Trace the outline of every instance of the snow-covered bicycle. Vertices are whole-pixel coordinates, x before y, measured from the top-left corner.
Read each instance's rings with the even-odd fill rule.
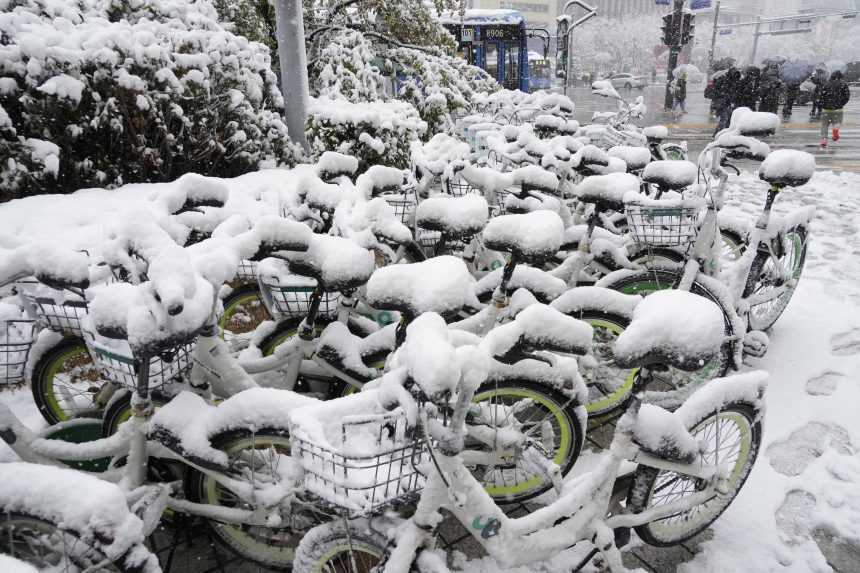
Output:
[[[552,503],[520,518],[508,518],[466,470],[469,453],[462,448],[470,430],[464,425],[474,389],[484,375],[487,355],[502,359],[523,349],[578,353],[586,342],[558,316],[536,309],[493,332],[475,347],[450,338],[442,320],[427,314],[411,325],[405,344],[386,377],[388,385],[404,388],[389,415],[372,411],[360,421],[373,429],[360,440],[338,428],[355,420],[349,398],[313,406],[293,417],[294,456],[303,468],[305,488],[334,519],[309,531],[297,548],[294,569],[297,573],[331,571],[448,572],[446,557],[433,549],[442,509],[452,514],[501,567],[541,562],[577,545],[586,546],[580,568],[598,555],[609,571],[625,571],[619,549],[631,527],[647,542],[661,547],[680,543],[712,524],[737,495],[754,465],[761,442],[761,421],[766,373],[754,372],[719,380],[694,394],[673,413],[635,399],[619,422],[611,447],[591,471],[565,482],[556,481],[558,496]],[[662,293],[643,303],[631,327],[617,341],[617,356],[647,376],[649,369],[668,364],[687,369],[718,352],[724,330],[721,312],[711,301],[678,291]],[[443,376],[427,358],[445,356]],[[512,438],[530,445],[529,435]],[[628,460],[639,465],[631,473]]]

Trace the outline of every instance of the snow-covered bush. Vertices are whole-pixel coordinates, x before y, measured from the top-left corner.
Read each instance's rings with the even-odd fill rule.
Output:
[[[47,192],[64,192],[87,186],[115,186],[126,182],[165,181],[190,171],[211,175],[232,176],[266,165],[295,163],[299,150],[290,140],[279,110],[284,106],[266,47],[225,30],[217,21],[217,12],[207,0],[0,0],[0,103],[11,126],[0,127],[0,149],[11,153],[0,165],[1,188],[10,196]]]
[[[373,101],[384,97],[383,84],[385,80],[378,67],[373,64],[376,55],[372,43],[360,32],[345,29],[334,36],[333,41],[321,47],[319,53],[312,61],[309,72],[313,92],[322,96],[335,97],[342,96],[353,102],[362,101]]]
[[[326,151],[334,151],[355,156],[359,161],[359,172],[363,172],[373,165],[384,165],[404,168],[408,166],[411,142],[423,138],[428,127],[411,104],[397,101],[352,103],[342,98],[321,97],[312,100],[310,104],[307,136],[314,156],[319,156]]]

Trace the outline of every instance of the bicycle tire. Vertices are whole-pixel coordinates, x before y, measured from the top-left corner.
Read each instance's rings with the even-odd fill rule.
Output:
[[[343,520],[337,519],[312,528],[301,541],[296,551],[292,573],[326,573],[330,571],[350,571],[352,562],[361,566],[358,571],[371,571],[375,567],[383,563],[389,554],[388,541],[383,534],[375,531],[368,527],[358,527],[356,522],[346,525]],[[415,569],[410,566],[410,572]]]
[[[693,517],[686,517],[692,510],[685,513],[635,527],[638,536],[649,545],[660,547],[666,547],[682,543],[698,534],[712,524],[728,507],[741,489],[750,473],[759,453],[762,437],[761,421],[757,420],[756,410],[752,405],[742,402],[733,402],[715,410],[703,414],[688,429],[695,435],[709,419],[721,416],[734,421],[738,426],[740,451],[731,475],[733,490],[719,500],[727,500],[723,506],[711,505],[716,511],[693,525]],[[663,488],[685,479],[678,474],[649,467],[640,464],[635,473],[628,494],[627,509],[634,514],[640,513],[648,508],[655,492],[655,485],[660,477],[668,478],[679,476],[661,484]],[[662,527],[671,527],[664,522],[678,517],[683,525],[673,536],[670,531],[658,529]],[[748,429],[749,436],[745,443],[742,433]],[[665,496],[671,495],[676,491],[673,487]],[[710,503],[709,501],[694,508],[700,508]],[[693,493],[699,484],[692,484]],[[687,525],[691,525],[687,530],[683,529]],[[696,480],[687,479],[688,483]],[[697,515],[704,515],[701,510]]]
[[[54,521],[22,512],[0,512],[0,553],[7,555],[34,566],[39,572],[57,564],[54,559],[69,559],[63,563],[63,571],[67,571],[71,567],[96,573],[144,573],[147,569],[147,564],[156,558],[143,544],[135,545],[123,556],[114,562],[107,563],[104,567],[96,568],[96,564],[107,560],[106,556],[99,550],[82,540],[80,535],[73,531],[62,527]],[[63,551],[53,551],[53,555],[23,555],[16,547],[23,549],[22,545],[32,552],[45,543],[50,537],[62,537]],[[28,533],[35,534],[30,542],[22,544],[15,541],[23,536],[28,536]],[[133,555],[137,564],[127,565],[128,556]],[[68,539],[74,540],[73,552],[68,551]]]
[[[267,309],[261,298],[258,284],[244,284],[232,290],[222,301],[223,312],[219,319],[218,324],[223,337],[225,331],[235,334],[244,334],[252,331],[263,322],[271,319]],[[242,318],[244,315],[248,319]]]
[[[749,329],[765,331],[772,328],[790,302],[797,285],[773,300],[753,306],[749,310],[748,321]],[[780,261],[782,265],[782,258],[793,266],[792,279],[800,280],[805,264],[807,250],[806,231],[803,227],[798,226],[790,229],[786,232],[786,236],[790,241],[791,252],[786,251]],[[751,266],[743,294],[745,299],[769,285],[762,285],[762,279],[768,271],[768,264],[775,265],[774,259],[768,250],[759,250]],[[757,309],[764,312],[757,312]],[[771,311],[764,314],[767,310]]]
[[[231,525],[206,518],[206,525],[216,539],[235,554],[266,567],[289,570],[294,558],[294,553],[303,532],[296,535],[291,534],[297,531],[288,527],[278,528],[266,528]],[[239,459],[237,452],[246,452],[269,443],[273,453],[290,455],[289,431],[278,428],[262,428],[253,433],[249,429],[230,430],[213,436],[210,441],[213,448],[226,452],[232,463]],[[210,477],[194,468],[188,468],[184,481],[185,498],[193,502],[234,507],[239,504],[230,505],[226,503],[233,494],[218,484]],[[267,540],[263,534],[269,532],[290,532],[288,539],[279,544],[270,543],[272,539]],[[242,459],[247,460],[251,454],[246,454]],[[258,471],[252,475],[263,475]]]
[[[61,398],[60,381],[59,376],[68,374],[72,378],[65,386],[67,390],[72,389],[84,402],[90,400],[93,408],[83,410],[87,416],[98,417],[103,407],[93,400],[104,384],[108,383],[94,364],[84,340],[79,337],[65,337],[41,355],[33,369],[31,380],[31,391],[36,405],[43,418],[51,425],[74,418],[68,407],[63,406],[65,399]],[[79,369],[85,373],[80,383],[75,383],[74,372]],[[86,385],[86,388],[74,388],[76,384]]]
[[[613,281],[606,281],[600,285],[627,294],[635,294],[646,295],[651,292],[672,288],[679,284],[684,270],[658,269],[652,269],[628,274]],[[654,381],[667,381],[671,385],[678,387],[688,384],[695,379],[711,379],[720,377],[726,374],[732,363],[732,346],[730,342],[723,342],[718,357],[712,360],[701,369],[693,372],[685,372],[669,367],[666,372],[654,372]],[[719,297],[703,284],[695,280],[690,292],[707,298],[717,304],[723,314],[726,336],[732,336],[733,330],[731,319],[721,303]]]
[[[579,406],[576,402],[554,387],[528,380],[487,381],[479,387],[475,394],[474,402],[478,403],[494,396],[530,400],[540,405],[547,414],[542,418],[534,419],[532,415],[524,422],[537,426],[537,423],[546,420],[553,424],[553,460],[560,468],[562,475],[567,475],[573,467],[579,456],[584,442],[585,422],[578,410]],[[535,498],[552,488],[552,483],[539,476],[532,477],[525,481],[506,485],[504,476],[511,474],[505,470],[513,469],[514,480],[517,476],[517,468],[503,467],[496,475],[501,475],[502,485],[491,485],[485,480],[473,473],[478,481],[484,484],[486,492],[500,504],[512,504],[519,503]],[[556,443],[556,430],[558,434]]]
[[[724,228],[720,228],[720,233],[722,242],[721,251],[721,256],[725,262],[733,262],[740,258],[745,250],[746,245],[741,236],[732,230]]]

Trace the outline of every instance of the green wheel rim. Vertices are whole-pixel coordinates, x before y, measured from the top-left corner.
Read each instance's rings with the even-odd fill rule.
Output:
[[[359,567],[359,571],[371,571],[372,567],[379,563],[385,554],[379,548],[358,539],[353,539],[351,546],[345,541],[334,546],[329,550],[312,566],[311,571],[314,573],[327,573],[330,571],[337,571],[340,569],[333,569],[328,564],[342,554],[352,554],[356,560]],[[367,563],[365,558],[361,557],[362,554],[369,556],[370,564]],[[350,556],[345,559],[349,560]]]
[[[613,409],[618,405],[623,403],[632,390],[639,369],[631,369],[626,376],[624,382],[614,391],[595,401],[590,401],[586,406],[587,413],[590,417],[596,414],[602,414]],[[601,328],[607,330],[617,336],[621,334],[624,329],[620,325],[600,319],[585,319],[594,328]]]
[[[235,334],[241,334],[249,332],[259,325],[262,320],[253,320],[256,318],[261,318],[265,320],[268,314],[262,301],[256,292],[249,292],[234,299],[224,308],[223,313],[219,320],[219,326],[222,338],[225,332],[229,331]],[[245,311],[246,305],[258,305],[260,314],[265,314],[265,317],[259,316],[257,311],[251,310],[251,316],[252,320],[248,323],[249,327],[241,330],[232,329],[228,329],[228,326],[238,313]]]
[[[573,441],[570,421],[561,408],[541,394],[525,388],[513,388],[505,387],[485,391],[476,394],[473,400],[475,403],[491,399],[497,396],[510,396],[523,399],[530,399],[542,405],[557,422],[561,435],[553,461],[558,465],[563,467],[566,457],[571,455]],[[543,481],[540,477],[535,477],[523,482],[508,486],[499,486],[489,485],[485,486],[485,490],[490,496],[507,497],[519,495],[535,488],[540,487]]]
[[[288,330],[286,330],[275,337],[269,340],[262,346],[261,350],[264,356],[270,356],[278,346],[297,335],[297,327],[293,327]]]
[[[57,377],[65,372],[68,363],[73,363],[78,360],[92,364],[92,360],[85,344],[81,342],[65,350],[53,358],[44,370],[38,382],[46,405],[57,421],[68,421],[73,417],[61,405],[61,400],[57,392],[57,388],[54,382]],[[104,384],[104,380],[99,379],[100,385]]]
[[[222,539],[244,556],[257,562],[280,567],[288,567],[292,564],[296,546],[300,539],[300,535],[288,535],[296,542],[288,546],[273,544],[266,534],[274,535],[281,530],[264,527],[237,526],[212,521],[211,525]],[[245,451],[245,457],[249,449],[268,451],[278,456],[283,455],[289,456],[291,451],[290,439],[286,436],[260,435],[252,435],[232,440],[223,450],[229,456],[235,458],[239,452]],[[244,504],[234,494],[204,474],[202,485],[202,503],[219,506],[236,507]],[[273,473],[276,473],[277,464],[273,464]],[[255,536],[255,531],[263,534]]]

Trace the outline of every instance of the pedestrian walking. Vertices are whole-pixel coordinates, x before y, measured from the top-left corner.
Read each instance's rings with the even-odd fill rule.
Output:
[[[721,131],[729,126],[731,115],[735,105],[740,78],[740,72],[733,66],[726,70],[718,72],[714,76],[714,80],[713,101],[718,121],[715,134]]]
[[[798,96],[800,89],[800,84],[793,81],[791,82],[785,82],[785,101],[783,107],[783,119],[787,120],[792,116],[794,104]]]
[[[687,81],[686,74],[682,73],[672,81],[671,90],[672,88],[673,102],[673,114],[676,118],[680,116],[681,113],[686,114],[687,112],[685,103],[687,95]]]
[[[784,88],[782,81],[780,80],[776,68],[769,67],[764,70],[759,86],[759,111],[774,113],[778,113],[779,100]]]
[[[843,118],[843,109],[850,99],[850,90],[848,84],[844,81],[842,72],[836,71],[831,74],[829,81],[823,87],[821,93],[822,121],[821,128],[821,147],[826,149],[828,142],[828,130],[832,128],[832,138],[835,143],[840,139],[840,129]]]
[[[821,92],[824,85],[827,81],[827,74],[825,69],[821,68],[817,68],[809,80],[814,86],[813,90],[810,117],[810,121],[819,120],[821,117]]]
[[[761,70],[754,66],[748,66],[745,70],[740,82],[738,90],[738,95],[736,103],[738,107],[746,107],[753,111],[757,110],[757,105],[759,94],[759,85],[761,77]]]

